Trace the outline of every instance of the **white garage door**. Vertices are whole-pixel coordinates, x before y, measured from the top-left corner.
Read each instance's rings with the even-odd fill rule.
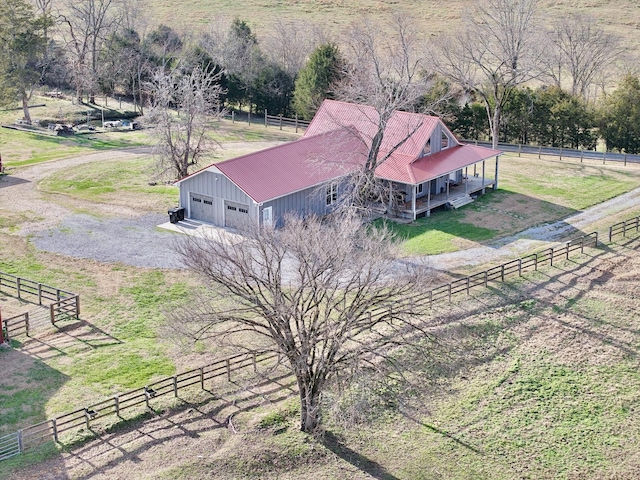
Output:
[[[248,205],[240,204],[232,202],[225,201],[225,226],[230,227],[235,227],[247,222],[249,218],[249,214]]]
[[[193,219],[215,224],[216,223],[215,214],[212,197],[191,193],[190,198],[190,217]]]

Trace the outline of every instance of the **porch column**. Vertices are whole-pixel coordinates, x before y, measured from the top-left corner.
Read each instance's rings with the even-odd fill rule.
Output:
[[[483,160],[482,163],[482,192],[484,195],[485,191],[485,160]]]
[[[426,216],[429,217],[430,215],[430,208],[431,190],[431,180],[429,180],[428,183],[427,205],[427,209]]]
[[[413,220],[415,221],[417,217],[416,210],[416,201],[417,189],[417,185],[413,185],[412,205]]]
[[[496,156],[495,163],[495,176],[493,188],[494,191],[497,190],[498,186],[498,181],[499,161],[499,156]]]
[[[465,167],[465,173],[464,177],[465,187],[465,193],[468,193],[468,167]]]
[[[391,179],[389,182],[389,198],[388,209],[390,215],[392,213],[393,205],[393,185]]]
[[[446,198],[449,199],[450,187],[449,177],[447,177],[446,184]]]

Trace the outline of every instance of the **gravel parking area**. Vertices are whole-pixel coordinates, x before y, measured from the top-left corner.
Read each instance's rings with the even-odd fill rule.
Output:
[[[113,218],[103,219],[84,214],[67,216],[58,227],[36,233],[32,241],[38,249],[73,257],[88,258],[105,262],[119,262],[139,267],[164,268],[181,268],[174,249],[175,242],[180,238],[180,234],[160,230],[155,227],[167,220],[166,215],[149,214],[133,218]]]

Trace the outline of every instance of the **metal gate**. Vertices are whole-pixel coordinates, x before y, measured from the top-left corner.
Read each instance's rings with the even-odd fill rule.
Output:
[[[20,431],[15,433],[1,437],[0,438],[0,460],[4,460],[12,457],[21,453],[22,451],[22,445],[21,438],[22,432]]]

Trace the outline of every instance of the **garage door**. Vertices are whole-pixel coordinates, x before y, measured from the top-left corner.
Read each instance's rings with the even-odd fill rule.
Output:
[[[248,222],[249,216],[248,205],[241,204],[225,201],[225,226],[230,227],[235,227],[243,224],[244,223]]]
[[[214,224],[216,223],[214,206],[213,203],[214,198],[206,196],[192,193],[190,196],[190,218]]]

